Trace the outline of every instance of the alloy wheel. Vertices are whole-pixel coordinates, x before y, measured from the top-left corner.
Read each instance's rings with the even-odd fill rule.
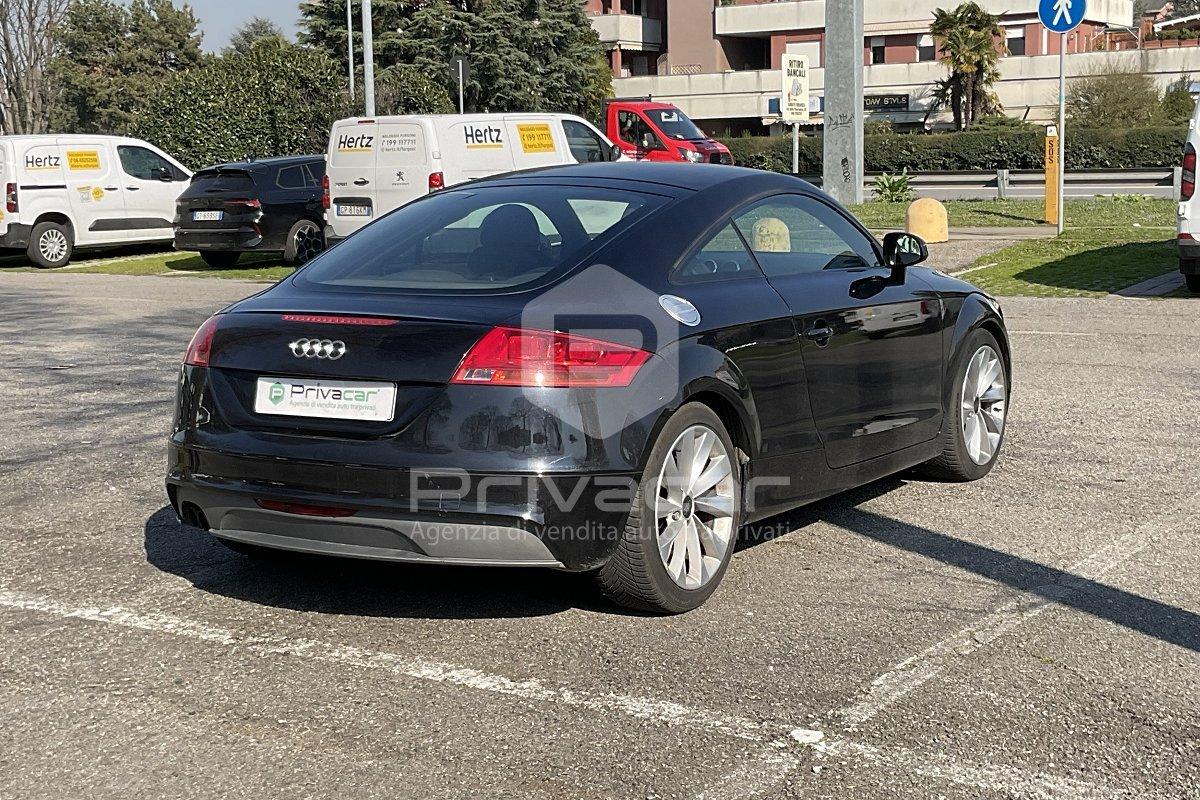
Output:
[[[43,258],[52,263],[57,263],[66,256],[69,245],[66,236],[62,231],[55,228],[49,228],[42,233],[38,241],[38,249]]]
[[[712,429],[703,425],[692,425],[678,437],[668,453],[658,479],[655,506],[655,519],[658,550],[667,573],[678,586],[692,591],[708,584],[719,570],[733,541],[735,501],[735,487],[732,464],[721,437]]]
[[[295,263],[304,264],[323,251],[325,245],[324,238],[319,228],[315,224],[309,223],[302,226],[295,232],[294,239],[296,259]]]
[[[999,356],[992,347],[986,345],[979,348],[969,361],[961,392],[961,426],[965,445],[969,456],[977,465],[984,465],[990,462],[998,450],[1004,429],[1007,406],[1007,391],[1003,364]]]

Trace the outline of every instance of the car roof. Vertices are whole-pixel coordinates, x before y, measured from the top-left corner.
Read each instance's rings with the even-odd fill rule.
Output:
[[[482,180],[489,182],[511,181],[533,177],[590,180],[611,180],[669,187],[694,191],[702,191],[733,182],[754,179],[767,183],[789,186],[798,191],[813,191],[813,186],[795,177],[765,171],[725,165],[632,161],[582,164],[537,168],[499,175]]]
[[[221,169],[253,171],[257,168],[268,168],[284,166],[299,163],[305,163],[324,160],[324,155],[294,155],[256,159],[249,161],[241,161],[229,162],[207,166],[202,171]]]

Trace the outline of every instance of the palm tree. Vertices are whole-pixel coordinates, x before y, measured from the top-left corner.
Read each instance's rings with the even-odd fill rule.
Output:
[[[957,130],[967,130],[977,120],[988,114],[999,113],[1002,109],[991,87],[999,78],[998,66],[1000,57],[1007,52],[1005,35],[997,16],[988,13],[975,2],[965,2],[952,10],[936,9],[930,30],[932,35],[939,40],[942,52],[941,60],[951,71],[948,79],[949,101]]]

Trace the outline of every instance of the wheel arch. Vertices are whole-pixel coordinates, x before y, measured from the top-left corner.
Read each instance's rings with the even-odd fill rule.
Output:
[[[946,375],[949,380],[951,366],[955,363],[961,352],[963,344],[975,330],[984,330],[994,337],[1000,348],[1011,392],[1012,384],[1012,362],[1011,347],[1003,317],[998,304],[988,296],[976,292],[966,297],[959,312],[953,341],[946,362]]]
[[[69,229],[71,233],[72,239],[74,239],[76,229],[74,223],[69,216],[61,212],[55,211],[49,211],[41,213],[35,220],[31,228],[43,223],[50,222],[63,225]]]

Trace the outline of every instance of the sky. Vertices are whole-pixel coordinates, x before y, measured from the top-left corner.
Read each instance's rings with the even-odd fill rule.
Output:
[[[200,27],[204,34],[202,47],[209,52],[219,51],[227,44],[232,33],[252,17],[259,16],[267,18],[278,24],[289,37],[294,39],[299,18],[299,0],[187,0],[200,20]],[[181,0],[173,0],[178,5],[182,5]]]

